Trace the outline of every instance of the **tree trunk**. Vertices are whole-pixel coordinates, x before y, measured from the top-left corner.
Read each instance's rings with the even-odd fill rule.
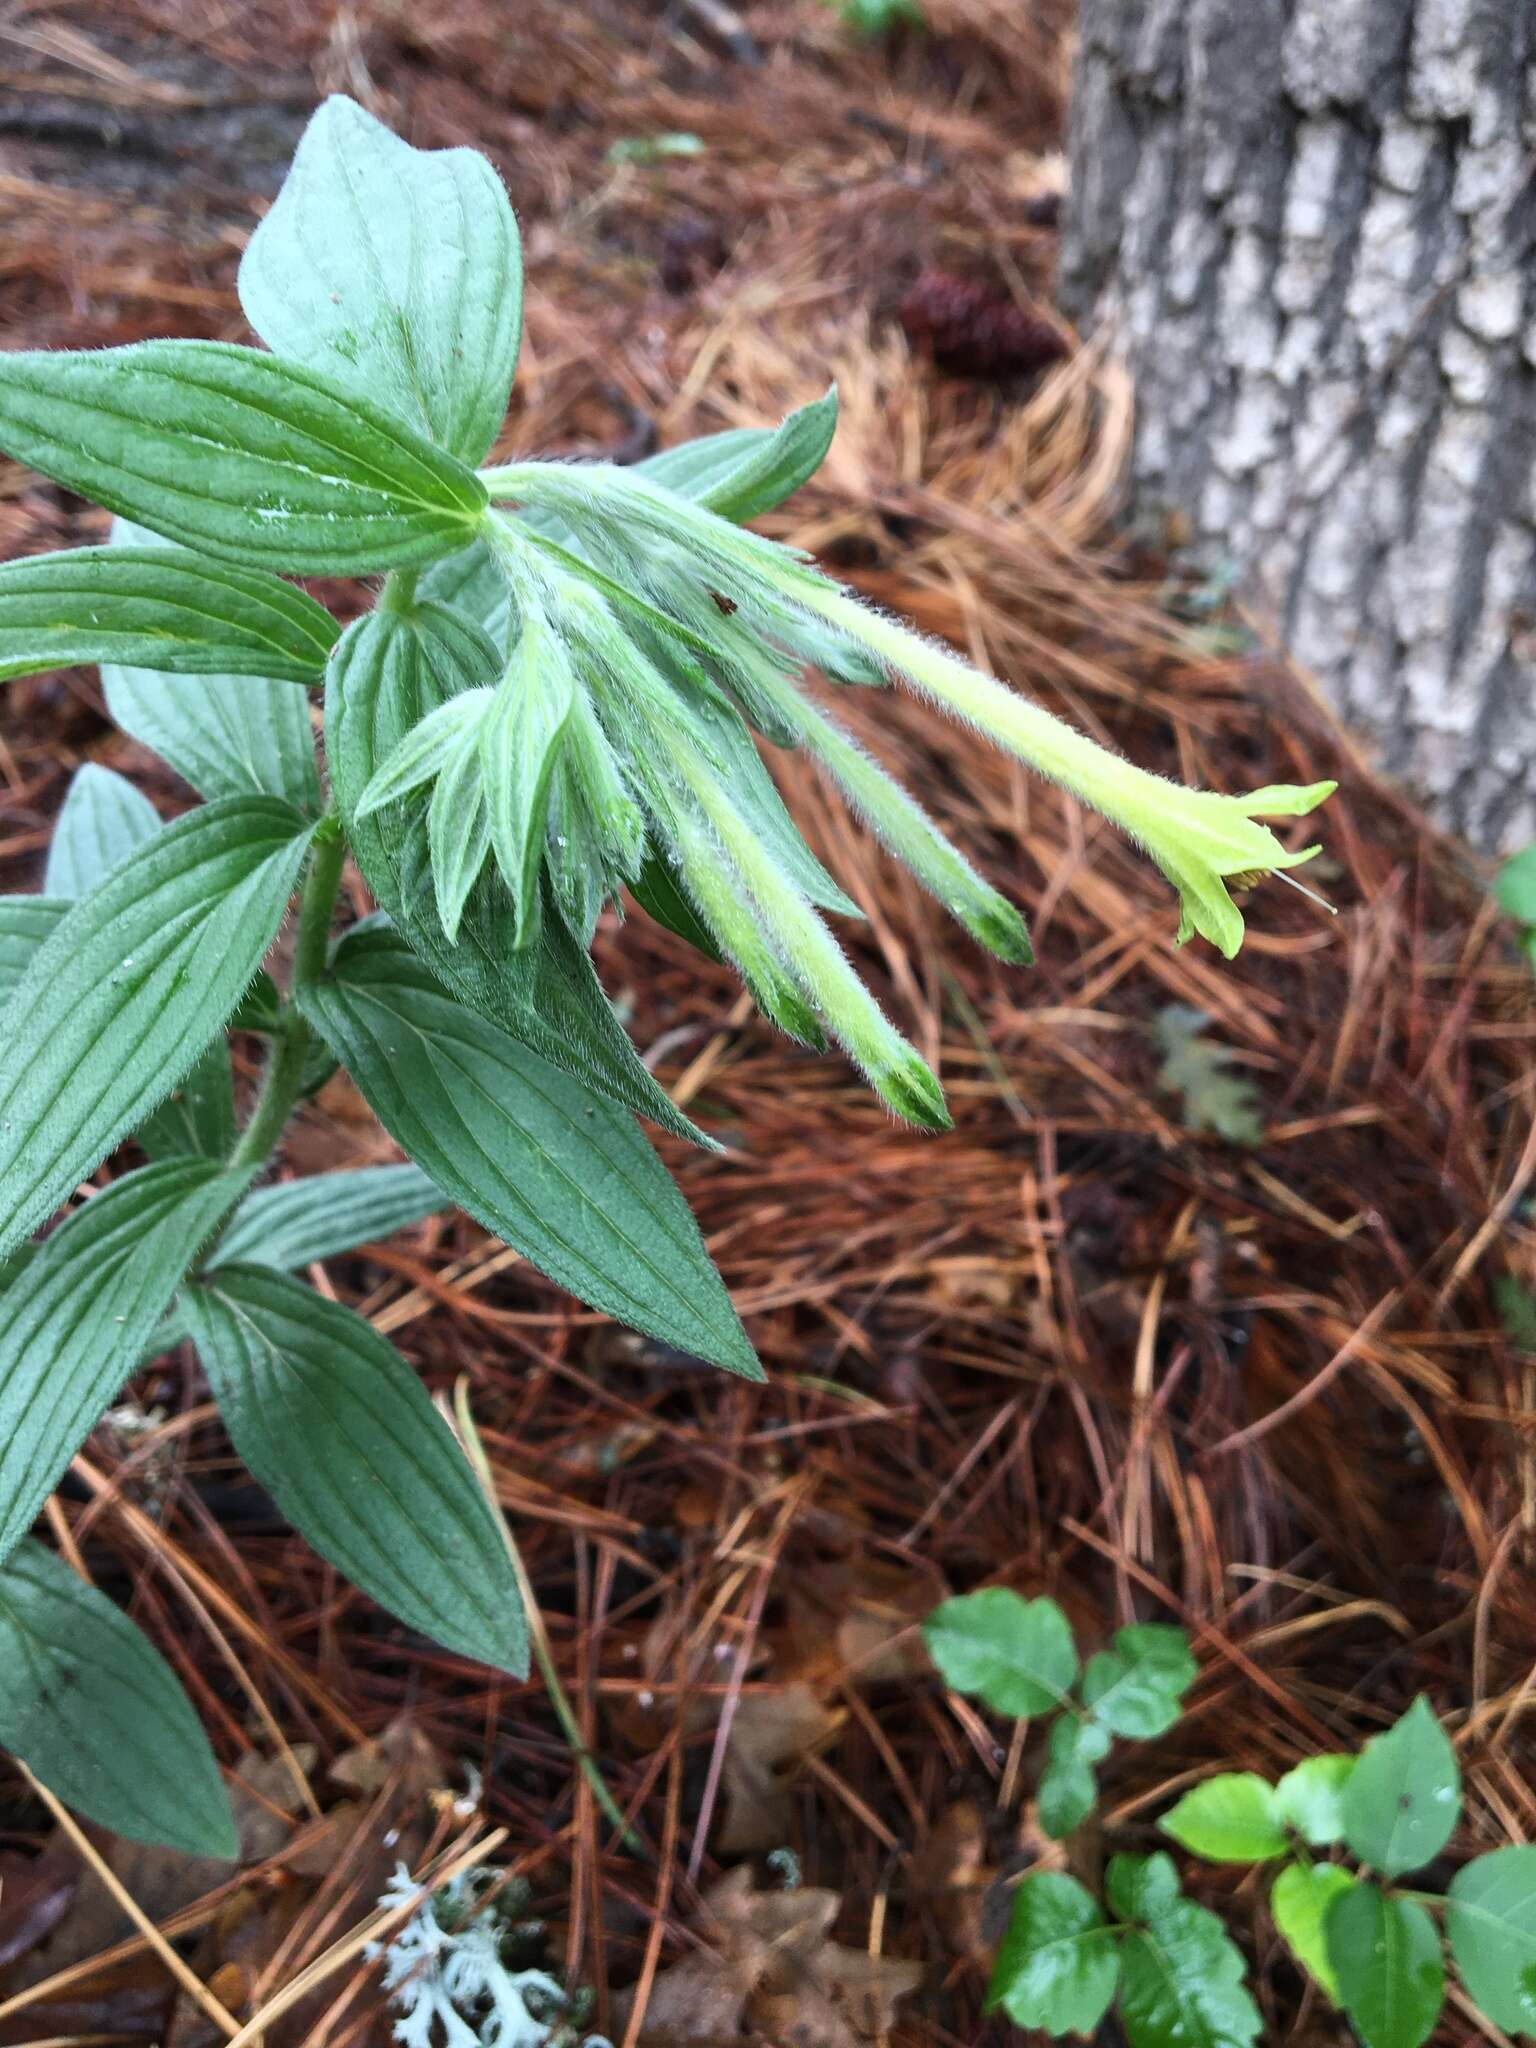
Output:
[[[1141,503],[1178,510],[1211,565],[1226,563],[1344,715],[1376,735],[1383,765],[1426,795],[1440,819],[1488,849],[1536,838],[1536,28],[1533,0],[1082,0],[1061,292],[1084,327],[1106,329],[1136,380],[1135,483]]]

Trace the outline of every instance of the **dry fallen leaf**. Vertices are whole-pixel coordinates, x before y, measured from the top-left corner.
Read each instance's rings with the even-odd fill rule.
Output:
[[[747,2036],[809,2048],[854,2048],[889,2031],[898,2001],[914,1992],[923,1978],[923,1965],[842,1946],[829,1939],[841,1902],[837,1893],[819,1888],[755,1891],[750,1867],[732,1871],[704,1897],[711,1920],[708,1950],[688,1957],[656,1977],[639,2038],[643,2048],[709,2048]],[[614,2032],[627,2029],[634,1995],[626,1992],[615,2001]]]
[[[318,1749],[313,1743],[305,1742],[292,1746],[290,1759],[280,1756],[262,1757],[252,1753],[240,1760],[230,1792],[240,1844],[240,1859],[243,1864],[260,1863],[279,1853],[292,1834],[294,1820],[304,1803],[300,1786],[295,1779],[295,1767],[307,1784],[318,1760]]]
[[[447,1784],[449,1770],[439,1751],[411,1716],[405,1713],[393,1719],[375,1740],[346,1751],[331,1764],[329,1777],[348,1791],[372,1796],[393,1779],[398,1779],[397,1794],[402,1805],[425,1799]]]
[[[980,1808],[972,1800],[959,1800],[948,1805],[911,1858],[908,1875],[912,1896],[928,1904],[950,1949],[988,1969],[995,1941],[988,1941],[984,1921],[989,1892],[999,1874],[986,1863],[987,1828]]]
[[[799,1683],[742,1694],[729,1727],[723,1769],[726,1806],[717,1846],[728,1855],[784,1844],[791,1832],[793,1766],[829,1742],[845,1721],[845,1712],[829,1710],[809,1685]]]

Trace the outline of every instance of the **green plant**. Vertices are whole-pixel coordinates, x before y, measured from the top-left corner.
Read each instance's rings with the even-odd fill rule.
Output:
[[[1448,1944],[1468,1998],[1502,2029],[1536,2038],[1536,1847],[1506,1846],[1462,1865],[1443,1897],[1404,1888],[1397,1881],[1433,1862],[1447,1846],[1462,1811],[1456,1754],[1426,1700],[1419,1698],[1393,1727],[1369,1741],[1359,1753],[1308,1757],[1273,1784],[1253,1772],[1223,1773],[1200,1782],[1163,1815],[1159,1827],[1185,1850],[1210,1862],[1275,1866],[1267,1900],[1276,1928],[1300,1967],[1349,2018],[1365,2048],[1418,2048],[1433,2030],[1445,1997],[1445,1961],[1432,1913],[1443,1911]],[[1244,1959],[1214,1914],[1184,1897],[1170,1857],[1112,1855],[1101,1900],[1065,1869],[1038,1869],[1019,1883],[988,1989],[988,2006],[1054,2036],[1092,2033],[1115,1999],[1130,2048],[1247,2048],[1260,2032],[1260,2014],[1243,1986]],[[1148,1738],[1174,1727],[1196,1670],[1181,1629],[1132,1624],[1080,1671],[1070,1626],[1057,1604],[995,1588],[943,1603],[923,1626],[928,1648],[945,1682],[1008,1717],[1054,1717],[1036,1797],[1045,1833],[1061,1838],[1088,1817],[1097,1799],[1092,1767],[1107,1754],[1112,1734]]]
[[[836,0],[845,25],[857,34],[870,39],[877,39],[893,33],[898,27],[927,28],[926,17],[918,0]]]
[[[1532,965],[1536,967],[1536,845],[1522,850],[1504,862],[1495,878],[1494,895],[1499,905],[1520,927],[1520,943]]]
[[[1243,1987],[1244,1961],[1214,1915],[1183,1896],[1169,1856],[1120,1854],[1107,1865],[1102,1901],[1065,1869],[1036,1870],[1019,1884],[988,1988],[988,2009],[1005,2011],[1018,2025],[1055,2034],[1092,2033],[1115,2000],[1131,2048],[1171,2048],[1182,2041],[1208,2048],[1246,2048],[1259,2031],[1259,2016]],[[1184,1630],[1164,1624],[1132,1624],[1118,1629],[1110,1646],[1081,1663],[1070,1625],[1060,1606],[1046,1597],[1027,1600],[1005,1588],[989,1588],[942,1603],[923,1624],[926,1646],[946,1684],[1007,1717],[1049,1720],[1046,1758],[1037,1786],[1037,1818],[1046,1835],[1064,1839],[1089,1816],[1097,1800],[1096,1766],[1108,1756],[1115,1737],[1149,1740],[1176,1725],[1197,1670]]]
[[[1448,1947],[1469,1999],[1506,2031],[1536,2038],[1536,1847],[1510,1846],[1476,1858],[1459,1868],[1442,1897],[1403,1887],[1398,1881],[1432,1863],[1446,1847],[1461,1815],[1461,1782],[1455,1752],[1427,1701],[1420,1697],[1391,1728],[1369,1741],[1358,1756],[1314,1756],[1272,1785],[1252,1774],[1230,1774],[1209,1779],[1182,1798],[1160,1825],[1191,1852],[1214,1861],[1277,1865],[1269,1901],[1275,1923],[1297,1960],[1350,2019],[1365,2048],[1417,2048],[1432,2032],[1444,2001],[1446,1977],[1442,1940],[1432,1915],[1443,1912]],[[1345,1850],[1354,1863],[1314,1860],[1312,1850]]]
[[[1009,1717],[1051,1721],[1047,1758],[1038,1786],[1039,1819],[1046,1834],[1059,1839],[1073,1831],[1093,1808],[1097,1795],[1096,1766],[1107,1757],[1115,1737],[1145,1740],[1165,1732],[1181,1718],[1183,1695],[1197,1674],[1184,1630],[1164,1624],[1132,1624],[1118,1630],[1111,1645],[1081,1665],[1070,1625],[1059,1605],[1047,1598],[1027,1600],[1006,1588],[988,1588],[944,1602],[923,1624],[929,1654],[951,1689],[977,1696],[994,1711]]]
[[[622,895],[740,970],[768,1018],[815,1047],[836,1038],[895,1112],[931,1129],[948,1124],[939,1083],[858,980],[820,913],[858,913],[794,830],[752,736],[808,753],[966,928],[1011,962],[1030,958],[1025,922],[798,685],[807,663],[846,683],[898,677],[1091,803],[1143,845],[1179,890],[1181,925],[1235,954],[1244,926],[1225,884],[1303,862],[1254,817],[1310,812],[1332,784],[1223,796],[1178,787],[1120,759],[740,525],[781,500],[818,467],[836,423],[831,394],[777,428],[708,436],[630,470],[535,461],[480,468],[502,424],[520,338],[520,248],[507,194],[480,155],[414,151],[344,98],[321,107],[239,271],[243,309],[267,348],[168,339],[91,353],[0,355],[0,447],[118,515],[110,543],[0,567],[0,679],[72,663],[101,663],[110,713],[206,799],[169,825],[115,774],[83,769],[63,807],[42,893],[0,907],[0,1631],[0,1740],[95,1818],[127,1832],[225,1850],[233,1837],[215,1768],[159,1659],[27,1538],[33,1519],[104,1408],[140,1361],[190,1339],[241,1454],[296,1528],[412,1630],[520,1673],[528,1651],[513,1562],[465,1459],[402,1357],[361,1318],[299,1282],[294,1270],[451,1201],[600,1311],[751,1379],[762,1371],[685,1207],[634,1118],[708,1145],[642,1063],[605,999],[586,951],[601,908]],[[339,1061],[414,1166],[258,1188],[291,1113]],[[379,577],[372,606],[346,628],[288,577]],[[242,1123],[230,1079],[229,1032],[266,1040],[264,1078]],[[335,906],[349,854],[378,909],[334,938]],[[87,1179],[131,1136],[146,1160],[81,1197]],[[325,777],[317,762],[306,691],[323,683]]]
[[[1210,1017],[1202,1010],[1179,1004],[1166,1005],[1154,1021],[1154,1032],[1163,1056],[1159,1072],[1159,1085],[1182,1096],[1186,1124],[1195,1131],[1208,1129],[1233,1144],[1255,1145],[1263,1140],[1263,1125],[1257,1091],[1248,1079],[1231,1071],[1232,1053],[1203,1034]]]

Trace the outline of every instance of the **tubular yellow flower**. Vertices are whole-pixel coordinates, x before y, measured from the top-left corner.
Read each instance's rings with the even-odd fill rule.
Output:
[[[1145,850],[1178,891],[1181,911],[1176,944],[1199,932],[1230,959],[1242,947],[1244,921],[1225,884],[1239,878],[1246,882],[1302,864],[1321,850],[1315,845],[1291,853],[1256,816],[1303,816],[1325,801],[1338,785],[1330,780],[1305,786],[1275,785],[1238,797],[1191,789],[1134,766],[1019,694],[833,587],[805,580],[795,591],[801,603],[870,649],[923,694],[990,737],[1105,816]]]

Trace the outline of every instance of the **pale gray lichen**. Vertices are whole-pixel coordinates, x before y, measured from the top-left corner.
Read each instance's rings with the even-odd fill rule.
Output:
[[[425,1899],[385,1944],[371,1945],[397,2013],[393,2036],[405,2048],[578,2048],[610,2048],[600,2036],[582,2037],[580,2023],[585,1999],[568,1997],[556,1979],[540,1968],[513,1968],[508,1955],[534,1946],[543,1931],[537,1922],[521,1918],[528,1901],[527,1887],[515,1881],[501,1885],[497,1871],[478,1867],[461,1874]],[[421,1888],[402,1864],[378,1902],[386,1910],[407,1904]]]

